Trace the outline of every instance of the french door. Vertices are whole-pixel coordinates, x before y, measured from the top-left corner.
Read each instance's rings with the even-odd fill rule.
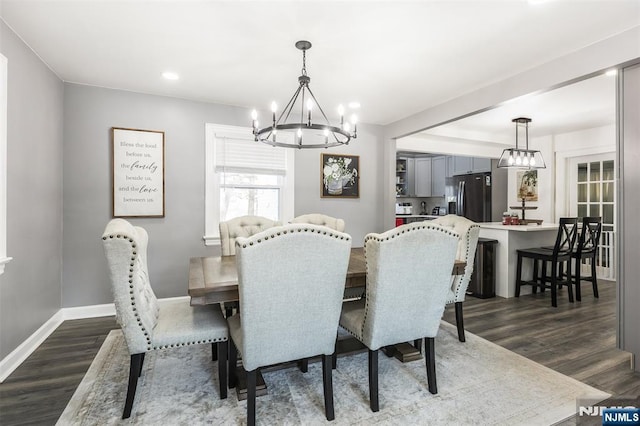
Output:
[[[615,255],[616,213],[615,152],[570,158],[568,162],[570,171],[569,180],[570,216],[576,216],[580,218],[587,216],[600,216],[602,220],[602,231],[596,264],[598,278],[615,279],[616,263]],[[582,267],[586,275],[590,273],[590,259],[584,259]]]

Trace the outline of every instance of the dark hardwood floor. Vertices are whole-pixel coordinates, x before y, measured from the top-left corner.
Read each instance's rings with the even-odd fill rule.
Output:
[[[615,282],[599,281],[600,299],[594,299],[587,282],[583,284],[583,301],[578,303],[569,304],[565,289],[559,295],[557,308],[551,308],[550,293],[523,296],[511,299],[493,298],[484,300],[468,297],[464,305],[466,330],[489,340],[559,372],[617,396],[638,396],[640,392],[640,374],[630,370],[630,354],[617,350],[615,346]],[[53,425],[61,414],[110,330],[118,327],[113,317],[65,321],[21,366],[0,385],[0,425]],[[455,325],[453,308],[448,306],[443,319]]]

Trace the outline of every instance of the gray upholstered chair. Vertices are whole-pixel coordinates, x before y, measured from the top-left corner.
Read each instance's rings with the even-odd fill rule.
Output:
[[[249,237],[274,226],[278,226],[282,223],[260,216],[250,216],[248,215],[235,218],[225,221],[219,223],[221,250],[222,256],[230,256],[235,254],[235,242],[237,237]]]
[[[455,303],[455,308],[456,322],[459,341],[464,343],[465,339],[463,315],[463,304],[468,286],[473,272],[480,227],[478,224],[462,216],[450,214],[433,220],[431,222],[451,229],[460,235],[456,258],[466,262],[466,266],[463,275],[457,275],[452,278],[452,285],[447,300],[447,304]]]
[[[305,223],[318,225],[325,226],[343,233],[345,228],[345,223],[343,219],[336,218],[322,214],[314,213],[316,214],[307,214],[296,217],[289,222],[292,223]]]
[[[255,423],[256,372],[260,367],[322,355],[325,413],[328,420],[334,420],[331,357],[335,350],[335,340],[350,254],[351,239],[349,235],[320,226],[307,224],[289,224],[270,229],[248,238],[237,238],[236,243],[240,312],[228,319],[232,343],[230,347],[230,365],[235,365],[238,350],[242,356],[243,367],[247,372],[247,418],[250,425]],[[232,369],[230,373],[230,388],[236,385],[235,373]]]
[[[367,234],[364,245],[367,271],[366,299],[344,303],[339,324],[369,348],[369,377],[370,405],[373,412],[379,411],[378,390],[378,350],[383,347],[424,338],[426,350],[425,357],[429,392],[437,393],[435,366],[435,348],[434,343],[450,288],[451,274],[455,262],[458,234],[437,225],[420,222],[400,226],[381,234]]]
[[[113,219],[107,225],[102,238],[108,265],[116,312],[116,318],[121,327],[131,357],[127,395],[122,419],[130,417],[136,390],[138,378],[141,374],[145,353],[149,351],[197,344],[218,343],[218,370],[221,400],[227,397],[227,353],[228,329],[227,324],[220,311],[207,306],[191,306],[187,300],[179,300],[159,305],[150,284],[146,258],[147,254],[148,234],[142,227],[134,227],[124,219]]]

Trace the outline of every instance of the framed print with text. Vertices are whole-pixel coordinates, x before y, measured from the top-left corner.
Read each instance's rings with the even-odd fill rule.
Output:
[[[112,127],[112,153],[113,189],[112,193],[113,217],[164,217],[164,131],[158,131],[120,128]]]

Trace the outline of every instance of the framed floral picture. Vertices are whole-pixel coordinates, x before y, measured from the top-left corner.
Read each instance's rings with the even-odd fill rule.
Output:
[[[332,198],[359,198],[359,181],[360,175],[359,160],[359,156],[332,154],[321,153],[321,196]]]

